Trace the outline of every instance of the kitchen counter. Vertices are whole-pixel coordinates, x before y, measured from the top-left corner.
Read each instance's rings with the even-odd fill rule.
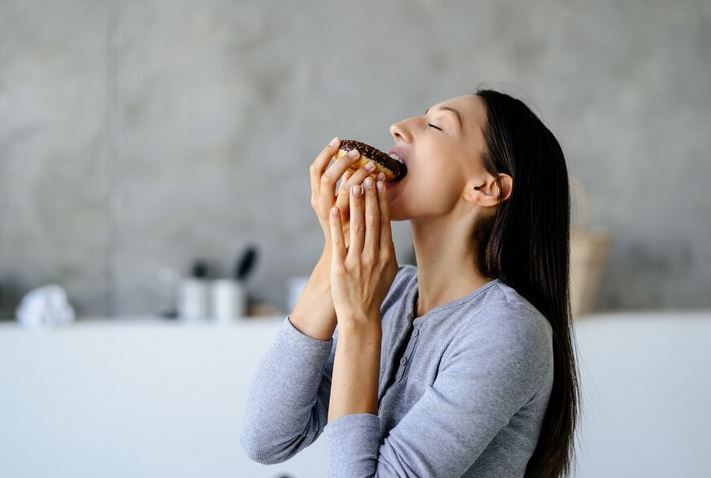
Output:
[[[60,329],[23,329],[13,323],[0,323],[0,477],[127,477],[160,476],[183,477],[314,477],[325,476],[324,455],[320,440],[285,464],[264,466],[250,461],[239,446],[239,436],[249,382],[259,360],[271,343],[285,316],[248,318],[229,325],[181,322],[139,317],[120,319],[85,319]],[[711,413],[707,406],[711,399],[711,380],[708,373],[711,356],[711,311],[685,312],[646,312],[586,315],[575,322],[584,405],[579,445],[577,477],[668,476],[702,477],[711,467]]]

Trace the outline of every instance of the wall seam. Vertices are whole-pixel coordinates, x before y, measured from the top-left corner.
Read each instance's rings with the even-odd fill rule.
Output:
[[[106,281],[104,300],[104,312],[106,316],[111,317],[115,316],[116,288],[116,281],[114,265],[115,245],[115,220],[114,216],[116,200],[115,193],[114,171],[118,150],[118,143],[116,123],[116,116],[118,96],[118,49],[120,38],[120,1],[114,0],[107,0],[106,60],[106,73],[105,82],[106,90],[105,127],[106,193],[106,212],[105,216],[106,224],[106,244],[104,262],[104,270]]]

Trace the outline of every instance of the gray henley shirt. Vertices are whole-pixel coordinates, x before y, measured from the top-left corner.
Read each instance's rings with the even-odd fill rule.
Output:
[[[377,414],[361,413],[343,416],[327,424],[333,362],[338,336],[338,326],[329,342],[313,338],[300,332],[287,316],[270,349],[261,360],[251,382],[241,439],[242,447],[250,458],[265,465],[287,461],[323,434],[327,453],[329,477],[521,477],[536,446],[553,382],[552,330],[546,318],[527,300],[497,278],[464,297],[436,307],[416,318],[417,288],[417,267],[402,265],[381,307],[382,339]]]

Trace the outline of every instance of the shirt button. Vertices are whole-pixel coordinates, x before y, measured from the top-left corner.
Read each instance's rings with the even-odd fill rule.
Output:
[[[407,357],[403,357],[400,362],[401,365],[405,365],[407,361]]]
[[[418,328],[414,328],[413,332],[412,333],[412,334],[415,338],[417,336],[419,332]]]

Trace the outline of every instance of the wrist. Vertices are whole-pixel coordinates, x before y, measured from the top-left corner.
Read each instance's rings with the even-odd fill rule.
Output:
[[[329,239],[327,242],[326,240],[322,251],[321,258],[323,259],[325,258],[330,259],[332,251],[332,245],[330,241]]]
[[[345,317],[338,317],[339,330],[343,330],[344,334],[360,336],[380,336],[382,333],[382,325],[379,316],[349,315]]]

